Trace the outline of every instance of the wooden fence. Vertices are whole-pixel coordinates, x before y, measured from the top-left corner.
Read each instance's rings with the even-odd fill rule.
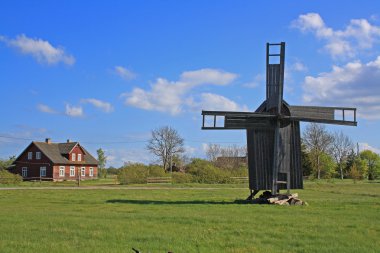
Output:
[[[170,177],[148,177],[147,180],[147,184],[163,184],[167,183],[168,184],[172,183],[172,178]]]

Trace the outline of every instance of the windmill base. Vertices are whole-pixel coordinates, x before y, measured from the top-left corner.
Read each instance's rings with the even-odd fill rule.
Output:
[[[256,190],[251,191],[251,195],[244,201],[239,201],[239,203],[261,204],[265,204],[286,205],[309,205],[305,202],[298,198],[298,194],[297,193],[291,194],[280,194],[272,195],[270,191],[265,191],[257,198],[253,198],[254,195],[258,193],[258,191]]]

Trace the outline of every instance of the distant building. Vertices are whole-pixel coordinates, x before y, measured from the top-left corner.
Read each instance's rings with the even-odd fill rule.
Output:
[[[72,142],[68,139],[66,143],[52,143],[48,137],[45,142],[33,142],[17,157],[9,171],[16,174],[20,174],[25,180],[35,179],[40,178],[46,180],[60,181],[65,180],[77,180],[79,177],[81,180],[96,179],[98,172],[98,161],[78,142]]]

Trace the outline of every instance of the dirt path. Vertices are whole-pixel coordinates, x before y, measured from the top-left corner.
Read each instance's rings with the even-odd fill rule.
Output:
[[[225,188],[221,188],[216,187],[212,188],[208,187],[143,187],[145,186],[132,187],[98,186],[92,186],[72,187],[68,186],[66,187],[62,187],[56,186],[58,187],[0,187],[0,191],[5,190],[92,190],[96,189],[111,190],[219,190],[230,189],[230,190],[234,189],[239,190],[246,189],[248,188],[235,188],[231,187]]]

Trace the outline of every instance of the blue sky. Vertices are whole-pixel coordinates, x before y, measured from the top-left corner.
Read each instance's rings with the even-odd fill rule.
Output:
[[[327,126],[330,131],[343,131],[363,148],[380,152],[380,32],[380,2],[369,1],[324,1],[167,1],[1,1],[0,6],[0,79],[2,93],[0,104],[0,157],[5,158],[11,155],[18,155],[32,140],[41,141],[48,136],[57,143],[69,139],[81,142],[93,154],[97,148],[105,149],[109,159],[108,165],[119,166],[127,161],[148,163],[155,160],[144,148],[153,128],[168,125],[176,129],[185,140],[188,157],[204,156],[204,146],[210,143],[245,145],[245,131],[201,131],[201,110],[255,110],[265,97],[265,43],[286,41],[286,59],[285,100],[291,105],[314,105],[358,107],[358,127]]]

